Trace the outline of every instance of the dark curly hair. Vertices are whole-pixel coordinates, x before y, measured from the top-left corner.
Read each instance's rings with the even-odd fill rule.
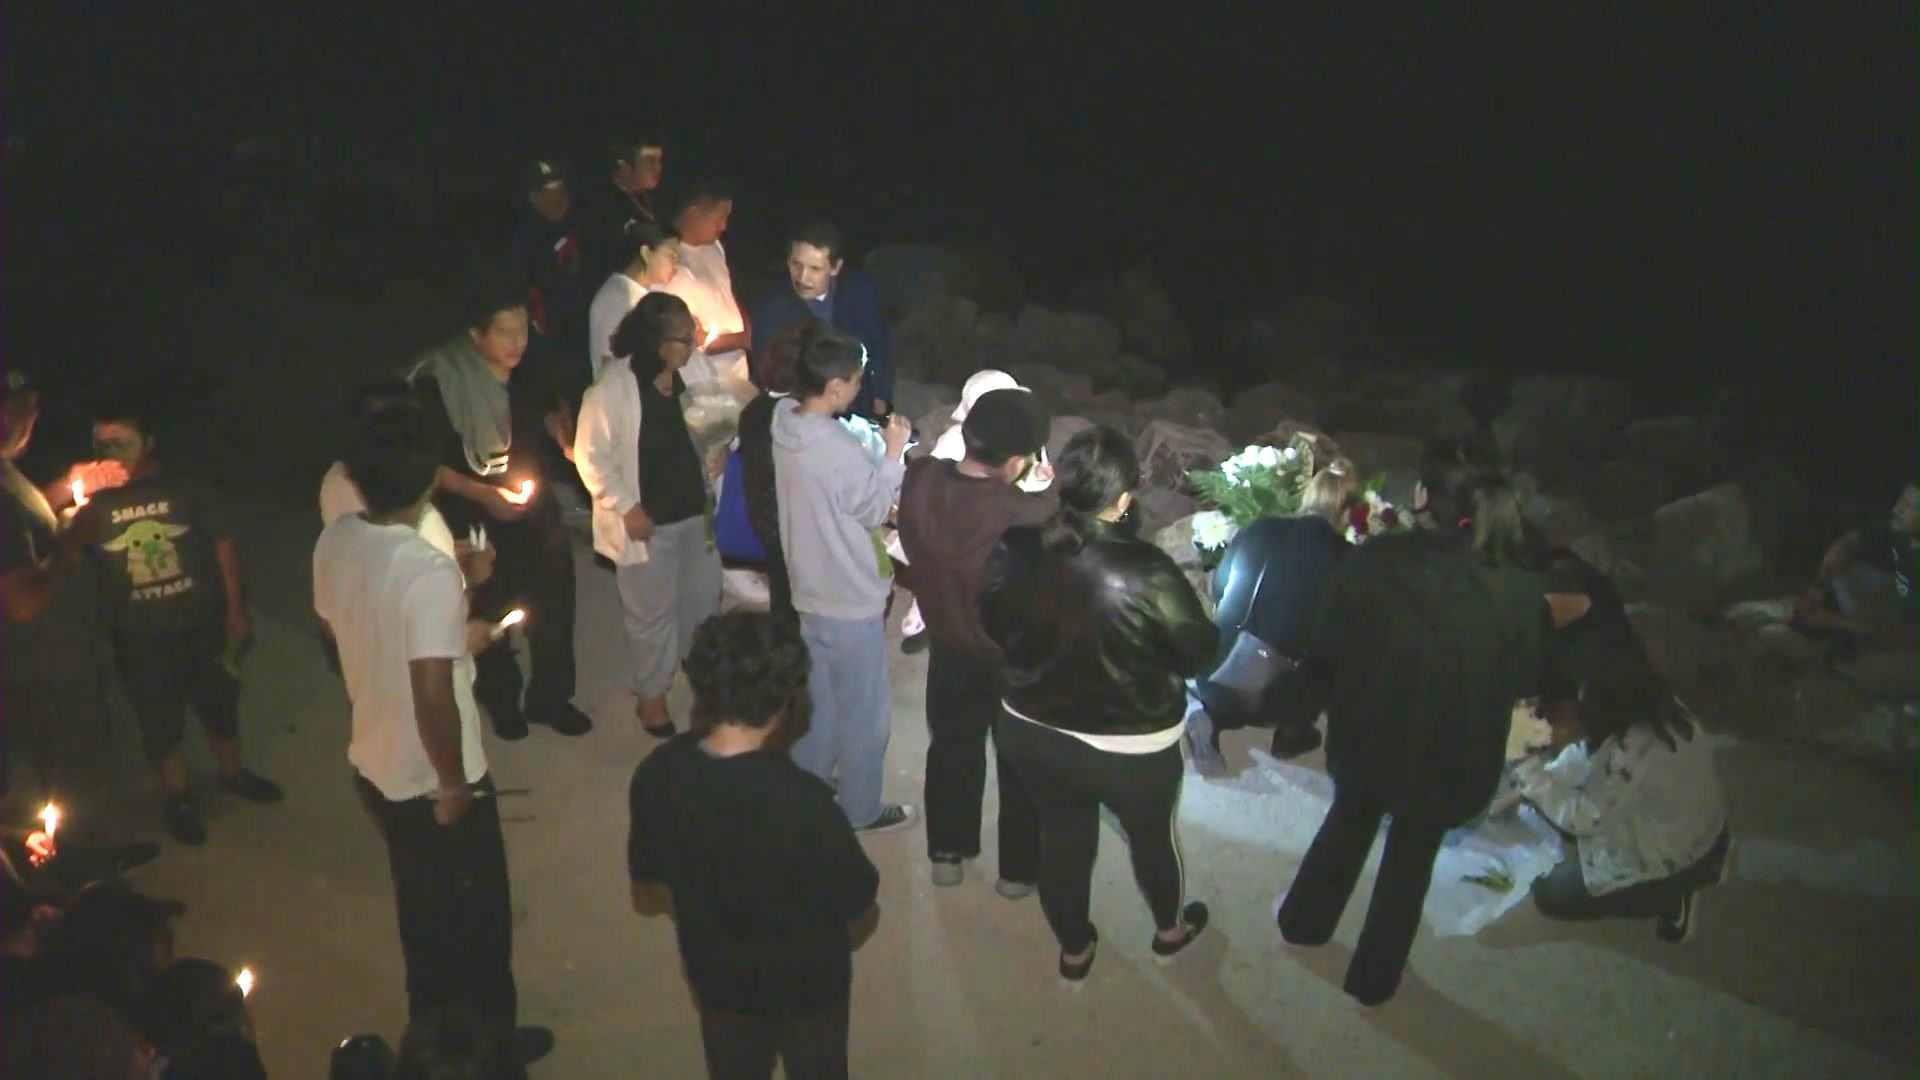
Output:
[[[693,722],[699,729],[723,722],[756,729],[765,728],[785,709],[804,703],[810,657],[795,621],[764,612],[736,611],[712,616],[697,628],[684,666],[694,694]]]
[[[615,357],[628,360],[635,377],[643,382],[660,376],[663,364],[659,350],[669,331],[668,321],[677,317],[692,318],[690,310],[682,298],[669,293],[654,291],[646,294],[622,320],[612,337],[611,350]]]

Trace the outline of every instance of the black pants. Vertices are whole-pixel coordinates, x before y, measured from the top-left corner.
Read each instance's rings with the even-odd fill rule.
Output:
[[[1712,849],[1696,863],[1671,876],[1596,895],[1586,885],[1576,849],[1553,870],[1534,881],[1532,895],[1538,909],[1549,918],[1565,920],[1589,920],[1605,918],[1656,918],[1676,915],[1686,895],[1717,880],[1730,846],[1730,834],[1724,830]]]
[[[1000,710],[1005,676],[997,659],[981,659],[934,642],[930,648],[926,695],[926,715],[930,738],[926,765],[924,799],[929,857],[936,859],[975,858],[979,853],[988,741]],[[1033,805],[1018,776],[996,744],[996,765],[999,782],[999,814],[998,823],[1000,878],[1029,885],[1037,881],[1040,858],[1039,827]]]
[[[228,740],[239,738],[239,681],[221,664],[220,655],[225,645],[224,625],[214,623],[181,634],[165,635],[122,633],[114,636],[114,651],[119,674],[142,732],[144,752],[149,761],[158,761],[175,751],[182,740],[187,712],[190,706],[210,736]]]
[[[474,616],[496,621],[517,606],[526,612],[524,630],[531,658],[531,682],[524,681],[508,637],[476,656],[476,699],[487,709],[497,728],[505,716],[516,716],[525,686],[525,711],[537,715],[567,706],[575,692],[574,630],[576,601],[573,559],[570,543],[550,493],[521,522],[488,524],[487,529],[497,551],[494,576],[479,588],[474,604]]]
[[[995,730],[998,742],[1033,801],[1039,819],[1042,845],[1038,886],[1042,908],[1063,952],[1077,955],[1092,945],[1093,927],[1089,920],[1090,884],[1097,851],[1102,804],[1112,810],[1126,832],[1136,881],[1147,899],[1157,928],[1168,931],[1176,927],[1183,900],[1183,874],[1173,823],[1184,769],[1178,744],[1150,754],[1136,755],[1103,752],[1076,738],[1028,720],[1003,714]]]
[[[389,801],[365,778],[355,774],[354,786],[387,846],[406,975],[409,1021],[416,1022],[437,1006],[467,1010],[506,1039],[516,1023],[517,997],[511,968],[512,920],[506,857],[494,787],[489,777],[477,785],[488,797],[475,799],[460,820],[450,827],[438,825],[429,798]]]
[[[772,1080],[776,1056],[784,1064],[786,1080],[844,1080],[848,1075],[849,1006],[845,1002],[816,1016],[800,1018],[754,1016],[702,1008],[701,1029],[709,1076],[713,1080]]]
[[[1397,990],[1417,931],[1436,856],[1448,826],[1395,815],[1388,829],[1385,850],[1359,940],[1345,977],[1345,991],[1366,1005],[1386,1001]],[[1333,802],[1326,818],[1308,850],[1278,916],[1279,927],[1286,940],[1297,945],[1319,945],[1329,941],[1352,894],[1385,812],[1384,807],[1369,795],[1351,787],[1336,785]]]

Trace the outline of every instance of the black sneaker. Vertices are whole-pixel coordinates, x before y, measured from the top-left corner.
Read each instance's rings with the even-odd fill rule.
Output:
[[[1090,929],[1091,937],[1088,955],[1085,960],[1077,964],[1070,964],[1063,952],[1058,964],[1058,972],[1061,978],[1071,986],[1077,986],[1087,978],[1097,956],[1098,934],[1096,929]]]
[[[513,1050],[517,1063],[522,1066],[529,1065],[547,1056],[554,1048],[556,1040],[552,1030],[538,1026],[520,1026],[515,1029],[513,1037]]]
[[[860,835],[869,835],[896,830],[912,824],[915,819],[915,812],[913,806],[901,804],[891,804],[884,806],[878,817],[868,824],[855,830]]]
[[[591,717],[570,703],[553,708],[543,709],[526,717],[528,721],[548,727],[560,735],[570,737],[582,736],[592,730],[593,724]]]
[[[1656,930],[1659,939],[1672,944],[1682,944],[1690,939],[1698,923],[1696,893],[1690,890],[1683,894],[1676,912],[1659,918]]]
[[[918,633],[904,637],[901,644],[901,652],[906,655],[916,655],[926,651],[930,644],[929,631],[923,630]]]
[[[283,791],[280,785],[243,767],[230,776],[222,776],[217,780],[221,788],[250,802],[261,803],[279,802],[283,797]]]
[[[1152,942],[1152,951],[1158,962],[1169,962],[1197,940],[1208,924],[1210,916],[1209,908],[1202,902],[1196,901],[1185,905],[1180,914],[1180,921],[1187,933],[1178,941],[1170,943],[1163,940],[1156,934]]]
[[[481,700],[480,704],[490,718],[495,735],[505,741],[518,741],[526,738],[529,733],[527,717],[517,702],[500,701],[496,702]]]
[[[167,797],[164,814],[166,823],[176,842],[188,846],[201,846],[206,842],[207,836],[205,825],[194,807],[189,795],[181,794]]]

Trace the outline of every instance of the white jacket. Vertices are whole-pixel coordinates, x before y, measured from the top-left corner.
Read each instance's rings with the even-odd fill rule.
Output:
[[[626,513],[642,501],[638,455],[642,408],[637,379],[626,361],[611,361],[603,364],[593,385],[586,390],[578,419],[574,447],[575,466],[592,500],[592,533],[594,550],[619,565],[635,565],[648,561],[648,545],[629,537],[623,520]]]

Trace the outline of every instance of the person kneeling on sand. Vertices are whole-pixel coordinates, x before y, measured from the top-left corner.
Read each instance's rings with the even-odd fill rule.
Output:
[[[763,612],[736,611],[711,618],[698,629],[685,665],[695,698],[693,732],[678,736],[653,753],[635,770],[630,789],[631,827],[627,854],[634,909],[648,915],[672,906],[684,968],[698,1002],[709,1073],[712,1077],[771,1078],[776,1057],[784,1059],[785,1075],[794,1079],[846,1077],[853,923],[871,929],[879,878],[825,782],[794,765],[786,751],[807,730],[809,655],[794,621]]]
[[[1813,585],[1795,607],[1795,628],[1812,636],[1835,639],[1840,648],[1839,670],[1868,695],[1911,701],[1920,693],[1920,657],[1916,657],[1916,603],[1913,584],[1920,548],[1920,487],[1907,485],[1885,519],[1872,521],[1838,539],[1829,550]]]

